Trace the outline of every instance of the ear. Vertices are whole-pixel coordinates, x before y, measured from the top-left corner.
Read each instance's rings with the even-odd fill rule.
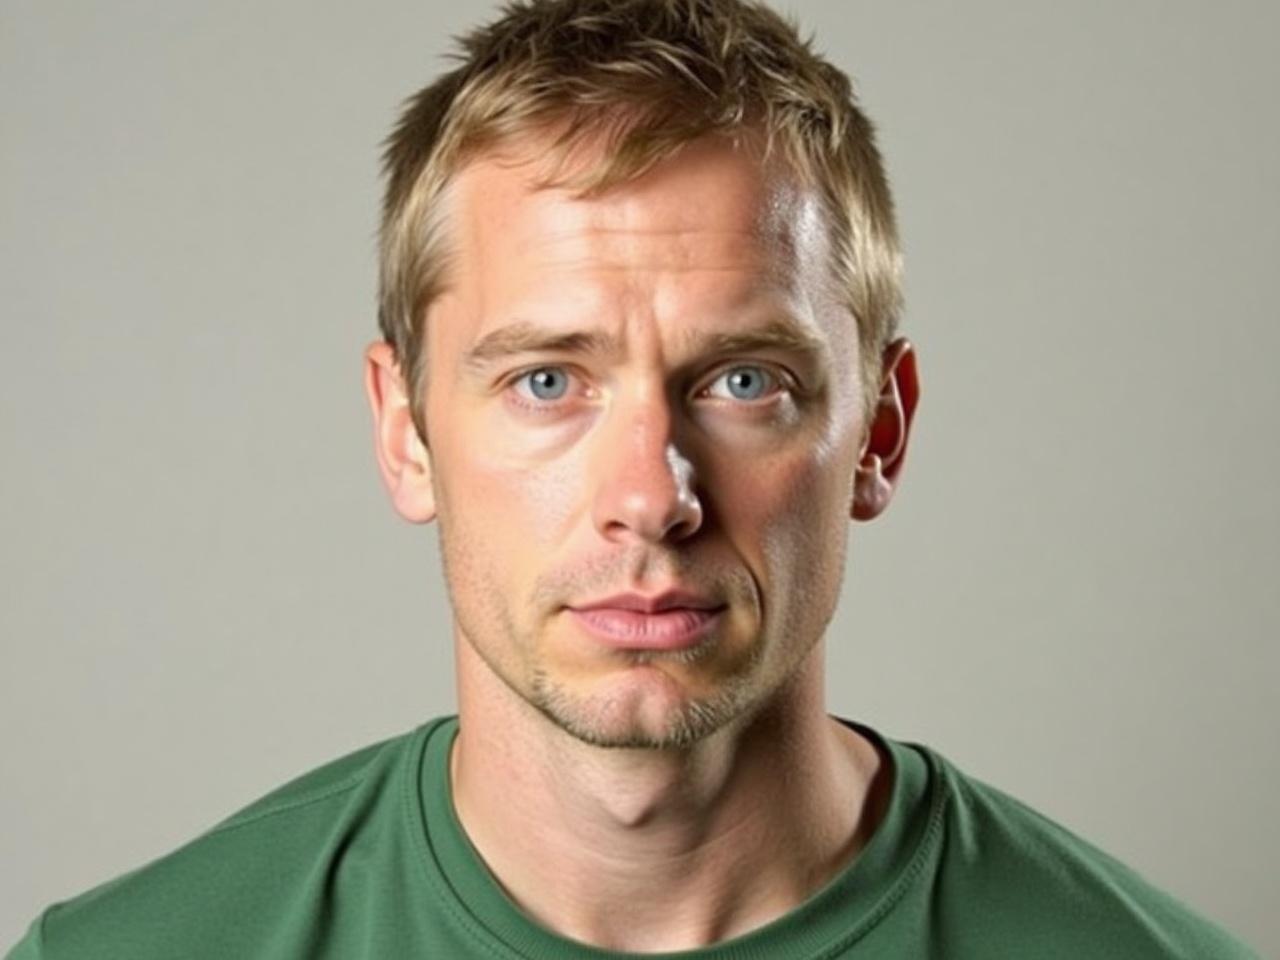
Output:
[[[375,455],[382,478],[390,494],[395,510],[409,522],[426,524],[436,516],[436,505],[429,452],[414,427],[404,382],[390,344],[381,339],[368,344],[364,354],[364,383],[373,418]]]
[[[851,511],[852,519],[865,521],[876,518],[887,508],[900,478],[913,419],[919,396],[919,388],[914,347],[904,338],[898,338],[885,349],[883,360],[883,380],[877,403],[872,409],[854,480],[854,494]]]

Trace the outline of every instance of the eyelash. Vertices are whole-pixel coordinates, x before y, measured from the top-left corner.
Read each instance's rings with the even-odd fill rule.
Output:
[[[778,384],[782,389],[795,395],[797,389],[795,380],[788,372],[771,364],[754,363],[737,363],[721,368],[705,389],[716,382],[725,374],[741,368],[754,368],[766,371]],[[570,368],[563,364],[540,364],[535,366],[527,367],[509,376],[503,383],[503,389],[508,390],[529,375],[544,369],[556,369],[568,372]],[[517,406],[538,414],[553,413],[567,402],[566,397],[556,401],[531,403],[517,396],[513,401]],[[763,407],[779,395],[781,391],[774,391],[754,401],[740,401],[738,405],[748,408]]]

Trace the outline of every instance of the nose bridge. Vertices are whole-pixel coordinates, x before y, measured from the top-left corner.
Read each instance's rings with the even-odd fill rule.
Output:
[[[702,508],[695,492],[696,476],[688,451],[679,448],[678,414],[674,412],[663,384],[647,379],[640,387],[617,397],[608,415],[610,421],[602,432],[594,461],[597,472],[593,513],[597,529],[607,538],[615,538],[627,530],[640,537],[655,542],[671,536],[687,536],[702,525]]]

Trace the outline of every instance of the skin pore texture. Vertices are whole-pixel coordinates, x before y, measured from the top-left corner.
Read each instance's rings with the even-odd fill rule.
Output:
[[[450,186],[450,285],[428,311],[427,446],[414,431],[391,347],[379,340],[366,350],[365,380],[375,422],[375,453],[396,510],[413,523],[437,519],[453,616],[460,731],[450,758],[454,804],[467,835],[509,897],[542,926],[600,948],[640,952],[688,950],[749,932],[797,907],[858,855],[882,816],[893,773],[873,744],[828,716],[824,707],[824,636],[842,585],[850,519],[871,520],[887,506],[899,476],[918,392],[914,351],[904,338],[888,345],[879,404],[863,414],[855,322],[831,292],[826,232],[815,193],[722,140],[699,140],[636,179],[588,200],[532,185],[546,146],[530,137],[470,161]],[[566,609],[627,590],[651,596],[678,585],[728,605],[716,629],[693,651],[658,653],[609,648],[580,627]],[[541,334],[595,333],[604,338],[471,360],[468,352],[496,330],[519,323]],[[791,323],[813,343],[810,352],[787,345],[709,350],[707,336]]]

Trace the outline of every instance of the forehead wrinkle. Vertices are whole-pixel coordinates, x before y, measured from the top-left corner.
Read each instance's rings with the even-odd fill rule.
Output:
[[[734,225],[727,229],[705,229],[706,211],[661,207],[663,184],[657,170],[595,198],[573,198],[561,187],[533,188],[531,181],[507,166],[483,155],[464,167],[455,178],[467,201],[456,205],[467,210],[471,239],[480,241],[480,220],[486,211],[507,211],[522,207],[525,213],[505,218],[506,226],[496,237],[490,236],[483,246],[528,253],[549,254],[552,246],[576,245],[587,250],[572,251],[564,258],[547,259],[547,266],[570,266],[575,257],[611,268],[646,270],[648,265],[622,263],[591,247],[634,238],[657,241],[667,237],[675,248],[662,248],[657,262],[667,266],[696,260],[699,239],[722,239],[739,237],[746,250],[744,268],[763,270],[790,287],[804,266],[800,252],[814,195],[783,168],[755,169],[760,178],[743,182],[740,169],[730,168],[725,182],[719,170],[702,165],[699,173],[709,190],[721,184],[734,195],[742,195],[747,202],[729,206]],[[540,153],[532,148],[521,155],[535,167]],[[659,201],[658,224],[654,224],[654,199]],[[713,262],[706,269],[733,269]],[[735,258],[744,251],[733,250]]]
[[[800,265],[790,244],[778,243],[767,246],[738,232],[722,231],[712,235],[705,232],[651,231],[641,234],[626,230],[586,233],[572,237],[554,238],[539,245],[531,263],[537,270],[570,273],[577,271],[634,274],[637,280],[665,273],[680,275],[703,273],[721,275],[741,274],[744,278],[743,286],[757,287],[762,277],[784,289],[790,289],[799,277]],[[638,285],[633,283],[633,293],[644,294]],[[548,277],[553,286],[561,280]],[[718,237],[730,242],[717,242]]]
[[[557,194],[555,187],[529,192],[516,178],[497,176],[481,162],[460,173],[471,235],[471,281],[480,285],[474,317],[508,320],[521,317],[521,301],[530,298],[533,320],[546,315],[539,292],[551,292],[556,299],[572,289],[575,303],[567,311],[586,318],[614,312],[610,304],[588,305],[623,273],[622,287],[615,287],[609,298],[618,309],[624,333],[634,310],[616,302],[618,294],[646,315],[691,307],[679,277],[702,273],[710,283],[696,288],[710,294],[709,315],[739,314],[768,289],[786,302],[773,308],[812,324],[814,306],[808,285],[815,271],[824,272],[811,236],[817,195],[784,176],[770,176],[746,184],[731,170],[727,188],[745,202],[706,212],[697,204],[663,205],[659,186],[636,191],[640,184],[622,185],[623,193],[576,200]],[[621,354],[616,334],[613,341],[588,337],[562,342],[562,349]],[[480,278],[505,263],[513,267],[523,260],[522,269],[502,273],[520,279],[520,286],[492,289]],[[672,346],[691,347],[699,332],[687,334],[675,323]],[[703,179],[709,188],[721,182],[718,172]],[[670,274],[670,283],[652,279],[654,272]],[[741,273],[745,282],[739,285],[728,278]],[[600,287],[590,281],[592,272],[601,277]]]
[[[480,372],[502,358],[526,352],[577,352],[616,358],[625,354],[625,336],[603,327],[584,329],[555,330],[525,319],[518,319],[480,338],[464,355],[464,367]],[[797,354],[808,360],[819,361],[825,357],[827,348],[821,336],[808,329],[807,325],[783,312],[775,312],[763,321],[739,328],[707,330],[696,326],[680,328],[675,335],[679,349],[696,359],[702,355],[774,349]]]

